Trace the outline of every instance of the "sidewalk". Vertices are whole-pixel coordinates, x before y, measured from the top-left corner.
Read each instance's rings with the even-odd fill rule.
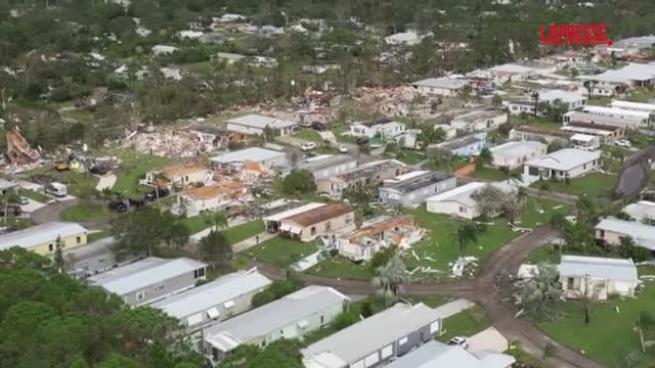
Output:
[[[270,233],[265,231],[257,235],[244,240],[232,245],[233,253],[239,253],[245,251],[265,241],[273,238],[277,236],[277,233]],[[256,240],[259,235],[259,241]]]
[[[470,301],[466,299],[458,299],[440,306],[435,309],[443,319],[450,317],[474,306],[475,304]]]

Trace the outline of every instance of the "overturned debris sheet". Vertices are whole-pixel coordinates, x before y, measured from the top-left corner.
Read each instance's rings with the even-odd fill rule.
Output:
[[[24,165],[34,163],[41,159],[41,155],[39,151],[35,149],[34,150],[16,127],[6,132],[7,148],[6,156],[10,163],[16,165]]]

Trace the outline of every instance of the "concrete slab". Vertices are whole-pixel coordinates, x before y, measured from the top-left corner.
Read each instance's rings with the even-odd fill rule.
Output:
[[[485,352],[490,352],[501,353],[509,349],[509,341],[497,330],[493,327],[491,327],[470,337],[469,338],[469,346],[467,350],[472,353]]]

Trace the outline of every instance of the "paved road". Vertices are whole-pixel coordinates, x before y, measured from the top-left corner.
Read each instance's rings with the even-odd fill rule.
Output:
[[[79,203],[79,199],[69,199],[49,204],[36,210],[30,214],[31,220],[36,224],[41,224],[56,221],[62,221],[60,217],[60,213],[67,208],[75,206]],[[105,218],[95,221],[90,221],[79,223],[88,229],[93,230],[105,230],[109,225],[109,218]]]
[[[550,227],[541,227],[510,242],[493,253],[475,280],[453,280],[436,283],[414,283],[403,286],[403,292],[409,295],[443,295],[467,299],[481,305],[491,323],[506,337],[511,341],[519,341],[525,350],[532,355],[542,359],[545,346],[550,343],[556,346],[553,356],[545,361],[549,366],[559,368],[600,368],[604,367],[575,351],[553,341],[527,320],[515,318],[515,310],[510,292],[512,291],[510,276],[516,274],[520,266],[532,251],[556,239],[560,233]],[[325,278],[313,275],[301,274],[306,284],[314,284],[334,287],[347,294],[367,295],[373,291],[369,281]],[[274,278],[284,277],[284,271],[266,264],[257,264],[260,271]]]

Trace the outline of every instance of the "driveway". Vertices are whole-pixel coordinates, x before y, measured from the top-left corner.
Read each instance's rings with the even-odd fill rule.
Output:
[[[602,368],[603,366],[575,351],[551,339],[528,320],[516,318],[511,293],[511,279],[517,272],[519,267],[532,251],[551,242],[560,235],[557,230],[544,226],[513,240],[494,252],[486,262],[477,278],[473,280],[452,280],[436,283],[412,283],[402,287],[404,293],[410,295],[424,296],[441,295],[467,299],[480,305],[484,310],[492,325],[511,341],[519,341],[526,352],[555,368]],[[347,294],[367,295],[373,292],[370,282],[361,280],[334,279],[304,274],[300,274],[305,283],[329,286],[333,287]],[[257,264],[259,270],[268,276],[274,278],[285,278],[285,271],[267,264]],[[555,346],[552,357],[543,360],[544,348],[550,344]]]
[[[69,199],[51,203],[36,210],[30,214],[31,220],[36,224],[41,224],[49,222],[62,221],[60,217],[61,212],[67,208],[75,206],[79,203],[79,199]],[[103,230],[109,227],[110,218],[104,218],[99,220],[82,222],[80,224],[90,230]]]

